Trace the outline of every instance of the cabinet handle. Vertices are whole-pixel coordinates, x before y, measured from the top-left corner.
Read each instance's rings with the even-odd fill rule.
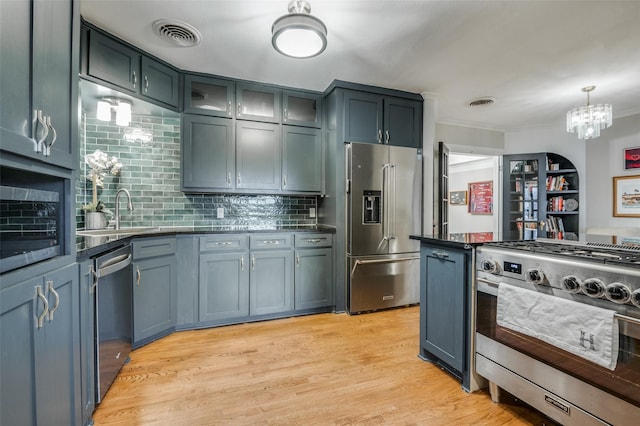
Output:
[[[237,112],[238,116],[241,116],[242,115],[241,108],[241,104],[240,102],[238,103]]]
[[[53,132],[53,136],[50,143],[48,144],[44,140],[44,145],[43,154],[46,156],[50,156],[51,152],[51,147],[53,146],[57,139],[57,132],[55,128],[52,124],[52,121],[51,116],[47,116],[46,119],[46,123],[48,128]]]
[[[139,268],[140,267],[136,267],[136,283],[138,287],[140,285],[141,277],[141,272]]]
[[[229,186],[231,186],[231,174],[229,171],[227,178],[228,187]]]
[[[307,239],[307,242],[310,243],[319,243],[323,240],[321,239]]]
[[[385,133],[385,144],[389,144],[390,139],[390,135],[388,130],[386,130]]]
[[[223,241],[221,242],[217,242],[216,245],[221,246],[226,246],[231,245],[234,243],[227,241]]]
[[[300,263],[300,259],[299,255],[296,255],[296,263],[299,267]]]
[[[144,90],[146,94],[148,92],[149,84],[148,76],[146,74],[144,77]]]
[[[287,181],[286,176],[283,176],[283,186],[285,189],[287,185]]]
[[[378,143],[382,143],[382,131],[380,128],[378,131],[378,135],[377,139]]]
[[[433,252],[433,255],[437,257],[442,259],[447,258],[449,257],[449,253],[445,251],[444,251],[437,250]]]
[[[238,172],[237,181],[238,186],[241,186],[242,181],[241,180],[241,174],[239,173]]]
[[[284,108],[284,120],[282,120],[286,122],[288,119],[288,109],[286,108]]]
[[[53,283],[53,281],[47,281],[47,290],[53,294],[55,298],[55,302],[54,305],[49,311],[48,318],[49,316],[49,321],[53,321],[53,316],[54,312],[58,309],[60,300],[59,294],[55,291]]]
[[[37,141],[36,148],[36,152],[41,153],[43,149],[44,142],[48,136],[49,131],[49,127],[47,126],[45,118],[42,110],[36,110],[36,118],[42,129],[42,133],[41,137]]]
[[[232,114],[232,104],[230,100],[228,103],[228,107],[227,112],[228,110],[228,115],[231,116]]]
[[[37,318],[37,328],[42,328],[43,326],[44,319],[48,312],[48,301],[44,294],[43,295],[42,289],[40,286],[36,286],[36,296],[42,301],[43,305],[43,312]]]
[[[132,75],[133,79],[132,77],[133,82],[133,86],[134,90],[136,88],[137,80],[137,76],[135,70],[134,70]]]
[[[280,243],[280,241],[278,240],[263,240],[262,243],[266,245],[279,245]]]
[[[252,256],[251,263],[252,270],[255,271],[255,256]]]
[[[244,256],[241,256],[241,270],[243,273],[244,269]]]
[[[90,271],[92,275],[92,284],[89,289],[89,293],[92,294],[93,294],[97,285],[98,281],[98,276],[93,266],[92,265]]]

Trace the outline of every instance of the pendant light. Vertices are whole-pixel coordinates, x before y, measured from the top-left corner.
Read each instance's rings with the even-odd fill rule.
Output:
[[[128,126],[131,120],[132,106],[131,102],[127,100],[111,97],[104,97],[99,99],[98,98],[96,117],[99,120],[108,122],[111,121],[112,113],[112,108],[116,113],[116,117],[115,121],[118,126]]]
[[[327,29],[323,22],[319,19],[310,15],[311,8],[309,2],[302,0],[292,0],[288,6],[289,14],[281,17],[276,20],[272,27],[272,45],[278,52],[286,56],[296,58],[310,58],[318,55],[324,51],[327,45]]]
[[[587,94],[587,105],[583,107],[579,107],[567,112],[566,119],[567,131],[571,133],[578,133],[579,139],[593,139],[600,136],[600,130],[612,126],[612,106],[609,104],[604,104],[590,105],[590,92],[594,90],[596,86],[588,86],[580,89]]]

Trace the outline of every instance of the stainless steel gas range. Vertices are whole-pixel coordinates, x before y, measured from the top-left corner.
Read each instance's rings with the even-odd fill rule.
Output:
[[[489,381],[492,399],[499,403],[501,390],[505,390],[562,424],[568,425],[635,424],[640,417],[640,248],[611,244],[540,240],[536,241],[496,242],[478,247],[476,253],[476,308],[475,363],[477,373]]]

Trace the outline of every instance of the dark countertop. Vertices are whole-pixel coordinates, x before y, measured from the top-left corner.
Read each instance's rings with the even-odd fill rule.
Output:
[[[518,239],[516,238],[510,238],[499,233],[489,232],[472,232],[468,233],[453,233],[445,235],[432,234],[410,235],[410,239],[414,239],[426,244],[435,244],[447,246],[455,248],[471,248],[488,242],[505,241],[513,241]]]
[[[335,233],[335,228],[330,226],[323,225],[277,226],[271,227],[244,225],[228,225],[224,226],[192,226],[170,227],[151,227],[143,231],[128,233],[113,234],[96,236],[90,236],[76,235],[76,253],[79,260],[85,259],[130,244],[132,238],[147,237],[155,237],[171,235],[207,234],[246,233],[310,232]]]

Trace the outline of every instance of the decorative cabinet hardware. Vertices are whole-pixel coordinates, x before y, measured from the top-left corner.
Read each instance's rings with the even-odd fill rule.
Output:
[[[44,325],[44,320],[48,313],[48,301],[45,295],[42,291],[42,287],[40,286],[36,286],[36,297],[42,301],[43,309],[42,313],[37,317],[37,328],[42,328]]]
[[[147,93],[149,88],[149,80],[147,75],[145,75],[144,78],[144,89],[145,93]]]
[[[135,89],[136,87],[137,81],[137,77],[135,69],[133,72],[132,79],[133,88]]]
[[[449,257],[449,253],[445,251],[439,250],[434,250],[433,253],[433,255],[439,258],[444,259]]]
[[[54,305],[49,311],[48,317],[49,321],[53,321],[53,315],[54,313],[58,308],[60,304],[60,299],[59,294],[55,291],[53,283],[53,281],[47,281],[46,283],[48,292],[52,293],[55,298],[55,302]]]
[[[141,280],[141,272],[139,268],[140,267],[136,267],[136,283],[139,287]]]

